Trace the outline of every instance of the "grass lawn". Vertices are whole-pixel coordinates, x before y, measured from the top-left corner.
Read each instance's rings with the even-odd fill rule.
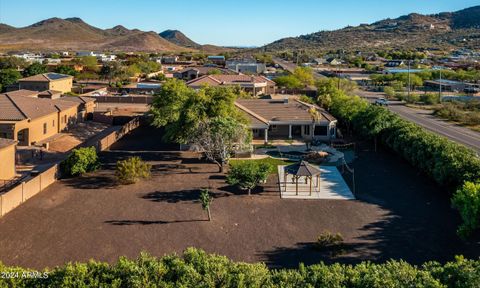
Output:
[[[255,161],[269,164],[271,167],[270,174],[274,174],[277,173],[277,166],[282,165],[288,165],[296,162],[291,161],[287,161],[270,157],[262,159],[246,160],[237,160],[239,159],[230,160],[230,165],[234,165],[241,162],[250,161]]]

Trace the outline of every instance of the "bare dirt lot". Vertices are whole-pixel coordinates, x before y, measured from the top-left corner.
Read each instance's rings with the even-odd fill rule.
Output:
[[[157,129],[140,128],[116,144],[112,151],[101,154],[104,166],[101,171],[82,177],[59,181],[0,219],[0,260],[6,264],[37,268],[50,267],[70,261],[84,261],[94,259],[113,262],[120,256],[136,257],[143,250],[157,256],[183,251],[186,247],[193,246],[248,262],[263,261],[273,267],[296,267],[300,261],[309,264],[321,261],[354,263],[362,260],[385,261],[391,258],[402,259],[415,263],[431,260],[452,260],[455,254],[463,254],[469,257],[478,257],[478,245],[460,242],[455,233],[459,218],[451,208],[447,197],[441,197],[440,189],[400,159],[386,151],[374,152],[362,148],[355,163],[358,200],[283,200],[279,198],[276,176],[272,176],[264,187],[255,190],[252,197],[225,185],[224,175],[219,174],[217,166],[199,161],[196,154],[176,152],[161,152],[172,148],[161,143]],[[112,168],[115,161],[134,154],[139,155],[153,164],[153,178],[136,184],[127,186],[117,186],[114,180]],[[315,251],[311,245],[324,230],[341,233],[345,238],[347,254],[335,257]],[[214,194],[212,209],[213,222],[206,221],[207,216],[197,201],[200,187],[210,187]]]

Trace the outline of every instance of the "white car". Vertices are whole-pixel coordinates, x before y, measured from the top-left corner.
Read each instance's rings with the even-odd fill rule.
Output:
[[[374,103],[375,105],[384,106],[388,106],[389,104],[387,99],[383,98],[379,98],[377,99],[376,99]]]

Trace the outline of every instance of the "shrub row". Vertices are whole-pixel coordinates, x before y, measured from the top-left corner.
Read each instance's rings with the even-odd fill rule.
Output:
[[[332,96],[331,112],[349,127],[351,126],[360,136],[382,141],[383,144],[396,152],[417,168],[432,178],[441,186],[451,193],[461,193],[464,184],[474,182],[480,181],[480,160],[473,150],[452,141],[446,138],[430,132],[411,122],[404,119],[384,108],[366,104],[366,101],[354,96],[348,96],[340,92]],[[462,201],[459,205],[454,205],[460,212],[464,221],[468,218],[480,218],[480,209],[469,207],[480,200],[471,198],[480,197],[480,193],[470,193],[471,201]],[[471,219],[470,223],[475,223],[475,225],[462,225],[458,231],[461,236],[466,236],[478,226],[478,220]]]
[[[175,255],[165,256],[159,259],[143,254],[135,260],[120,258],[116,264],[110,265],[106,263],[91,261],[87,263],[71,263],[54,269],[47,272],[48,278],[13,277],[7,278],[0,278],[0,287],[188,287],[363,287],[376,287],[380,288],[397,287],[480,287],[480,261],[466,260],[461,257],[457,257],[456,261],[447,263],[443,265],[435,262],[430,262],[418,267],[409,264],[403,261],[389,261],[383,264],[374,264],[367,261],[354,266],[342,264],[327,265],[322,263],[310,266],[300,265],[298,269],[286,269],[272,270],[267,268],[265,264],[261,263],[250,264],[238,262],[233,262],[224,256],[210,255],[201,250],[188,248],[181,257]],[[7,273],[27,273],[32,271],[16,267],[7,267],[0,264],[0,271]]]

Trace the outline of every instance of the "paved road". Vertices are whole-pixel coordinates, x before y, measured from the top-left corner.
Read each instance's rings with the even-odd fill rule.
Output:
[[[428,110],[416,109],[407,107],[398,102],[394,102],[389,107],[389,109],[405,119],[413,122],[433,132],[446,137],[452,140],[469,147],[476,151],[480,156],[480,133],[471,130],[442,120],[432,115],[432,112]],[[379,97],[383,97],[384,93],[362,91],[358,90],[358,95],[367,99],[372,102]]]
[[[274,57],[273,59],[274,63],[279,65],[280,66],[284,69],[292,73],[294,72],[295,68],[299,67],[295,64],[296,63],[286,61],[280,58]],[[314,77],[317,78],[325,78],[327,77],[323,75],[318,73],[319,72],[314,72]]]

